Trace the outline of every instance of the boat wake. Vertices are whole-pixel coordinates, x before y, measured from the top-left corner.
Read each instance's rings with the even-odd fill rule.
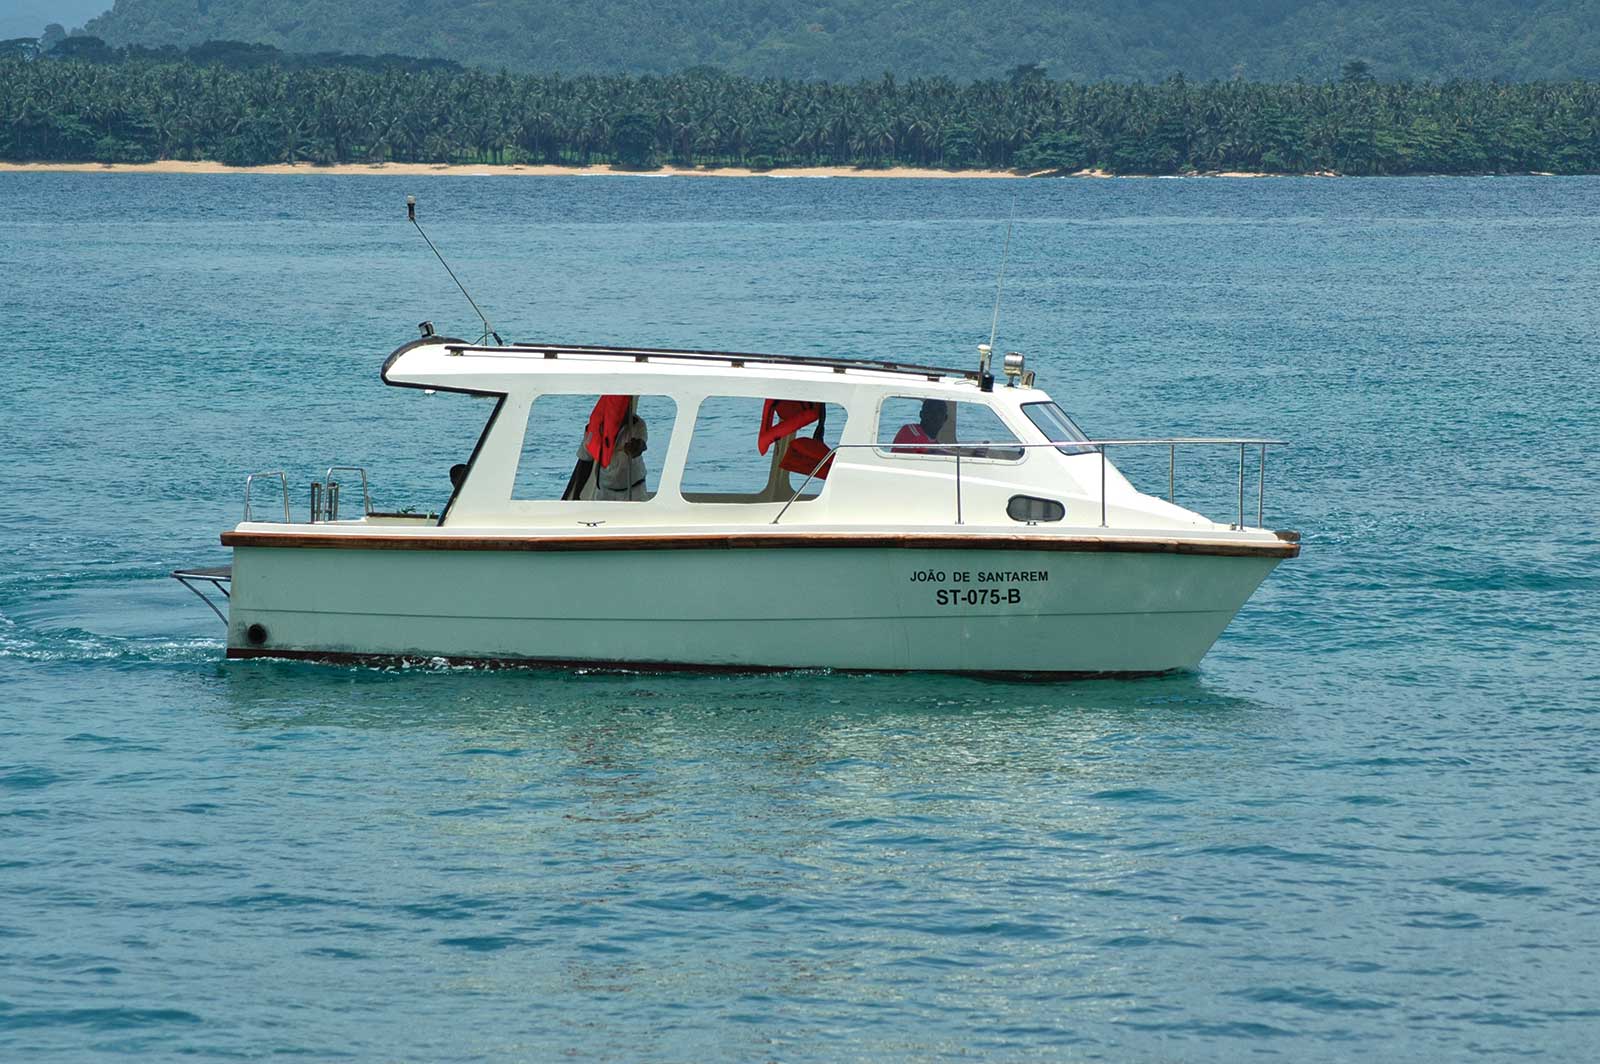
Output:
[[[224,632],[201,604],[183,601],[182,590],[162,575],[139,569],[20,574],[0,583],[0,660],[39,664],[82,662],[175,665],[215,663],[225,645]]]
[[[112,636],[74,628],[44,630],[20,625],[0,612],[0,661],[12,660],[39,664],[81,662],[126,662],[132,664],[176,665],[216,663],[220,658],[225,643],[221,638],[192,638],[172,639]]]

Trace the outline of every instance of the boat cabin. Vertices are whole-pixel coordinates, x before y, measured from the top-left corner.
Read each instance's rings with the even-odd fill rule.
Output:
[[[609,530],[647,526],[906,526],[1224,528],[1198,514],[1137,491],[1018,364],[998,383],[984,372],[882,362],[693,351],[527,344],[489,347],[433,336],[397,348],[384,364],[381,377],[389,385],[491,397],[495,406],[471,456],[452,473],[453,493],[436,523],[444,529]]]

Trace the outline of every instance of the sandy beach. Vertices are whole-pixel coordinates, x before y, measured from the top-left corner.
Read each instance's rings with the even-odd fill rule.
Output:
[[[607,165],[572,167],[545,165],[462,165],[407,163],[315,165],[306,163],[269,165],[254,167],[232,167],[213,161],[164,161],[141,164],[67,163],[24,163],[0,162],[0,172],[66,172],[188,174],[224,174],[456,176],[667,176],[812,178],[1008,179],[1043,176],[1054,172],[1021,173],[1001,170],[946,170],[903,167],[868,169],[845,167],[799,167],[757,171],[738,167],[692,169],[667,167],[646,171],[617,170]],[[1182,176],[1241,178],[1284,176],[1265,173],[1231,171]],[[1111,178],[1122,176],[1100,169],[1085,169],[1066,176],[1081,178]],[[1329,173],[1306,176],[1336,176]]]
[[[230,167],[214,161],[167,161],[140,164],[60,163],[0,163],[0,172],[74,172],[188,174],[271,174],[441,176],[567,176],[579,175],[640,176],[754,176],[784,178],[1013,178],[1025,176],[1007,171],[973,170],[956,171],[899,167],[878,169],[860,169],[845,167],[808,167],[757,171],[745,168],[689,169],[666,167],[648,171],[617,170],[609,166],[568,167],[545,165],[459,165],[409,163],[314,165],[304,163],[270,165],[255,167]]]

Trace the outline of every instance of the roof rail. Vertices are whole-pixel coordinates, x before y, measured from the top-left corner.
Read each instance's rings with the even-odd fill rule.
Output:
[[[520,342],[502,346],[486,346],[457,342],[444,345],[452,353],[537,355],[547,359],[558,359],[564,354],[578,356],[609,356],[646,362],[654,358],[694,361],[727,362],[734,368],[741,368],[748,364],[800,366],[845,373],[851,370],[894,373],[918,376],[932,380],[953,377],[977,380],[980,374],[974,369],[959,369],[896,361],[847,358],[836,358],[692,349],[671,349]]]

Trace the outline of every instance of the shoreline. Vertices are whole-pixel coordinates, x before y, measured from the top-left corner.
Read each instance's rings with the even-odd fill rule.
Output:
[[[323,166],[305,163],[234,167],[213,161],[166,160],[149,163],[0,162],[0,173],[229,174],[408,176],[597,176],[823,178],[953,179],[1017,179],[1053,175],[1052,170],[1027,173],[999,170],[947,170],[901,166],[873,169],[838,166],[797,167],[756,170],[742,167],[684,168],[665,166],[652,170],[615,169],[609,165],[565,166],[542,164],[428,164],[424,163],[338,164]],[[1309,176],[1339,176],[1331,173],[1303,174],[1229,171],[1165,176],[1243,178]],[[1093,179],[1125,177],[1149,179],[1156,175],[1120,175],[1095,168],[1057,176]]]
[[[1005,171],[977,170],[943,170],[897,167],[872,170],[847,167],[795,167],[759,171],[740,167],[693,169],[665,166],[652,170],[621,170],[608,165],[564,166],[537,164],[447,164],[405,163],[312,165],[308,163],[274,164],[251,167],[232,167],[213,161],[188,161],[166,160],[150,163],[30,163],[0,162],[0,173],[53,172],[177,174],[214,174],[458,176],[639,176],[845,178],[1019,178],[1027,175]]]
[[[1181,174],[1120,174],[1100,169],[1085,169],[1070,173],[1051,171],[1023,172],[979,169],[947,170],[901,166],[872,169],[838,166],[797,167],[756,170],[742,167],[688,168],[665,166],[652,170],[617,169],[609,165],[565,166],[542,164],[429,164],[423,163],[337,164],[322,166],[306,163],[235,167],[212,161],[164,160],[150,163],[44,162],[0,162],[0,173],[46,173],[274,175],[536,177],[571,176],[817,178],[876,179],[1016,179],[1039,178],[1158,180],[1291,178],[1339,178],[1348,176],[1336,171],[1283,172],[1255,171],[1204,171]],[[1436,174],[1422,173],[1374,175],[1380,177],[1477,177],[1498,176],[1557,177],[1544,170],[1469,174]]]

